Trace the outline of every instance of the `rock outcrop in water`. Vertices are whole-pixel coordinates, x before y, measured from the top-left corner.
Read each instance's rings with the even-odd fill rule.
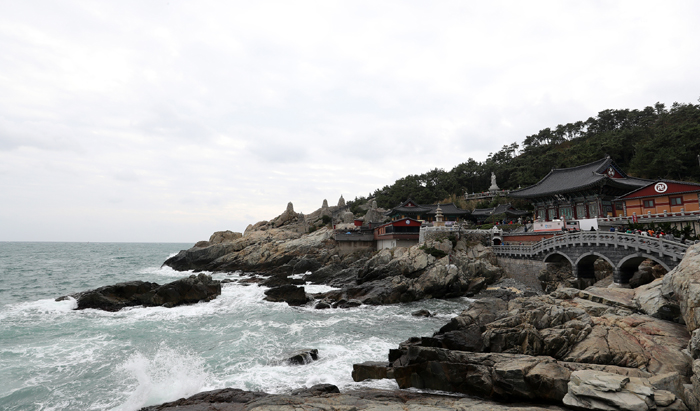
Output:
[[[78,293],[71,295],[77,302],[77,310],[90,308],[108,311],[118,311],[125,307],[142,305],[147,307],[154,306],[172,307],[185,304],[192,304],[202,301],[209,301],[221,294],[221,285],[219,281],[213,280],[210,275],[200,274],[191,276],[163,285],[149,282],[135,281],[120,283]],[[56,300],[64,299],[67,297],[60,297]]]

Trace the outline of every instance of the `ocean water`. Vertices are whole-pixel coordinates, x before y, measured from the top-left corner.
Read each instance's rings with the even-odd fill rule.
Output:
[[[352,363],[385,360],[389,349],[412,336],[430,335],[469,305],[468,299],[426,301],[400,305],[321,310],[263,301],[265,288],[255,285],[223,284],[221,296],[211,302],[173,308],[135,307],[113,313],[96,310],[74,310],[75,300],[55,301],[56,297],[123,281],[140,280],[165,283],[191,274],[161,267],[162,262],[190,244],[80,243],[52,243],[0,242],[0,410],[136,410],[144,406],[170,401],[206,390],[229,387],[283,394],[300,387],[323,383],[336,384],[341,390],[356,387],[396,388],[395,382],[387,380],[356,383],[351,379]],[[303,348],[318,348],[319,360],[303,366],[280,365],[278,361],[288,352]],[[437,315],[431,318],[413,317],[409,313],[424,307]],[[215,279],[246,277],[244,273],[217,273]],[[307,292],[321,292],[329,287],[307,284]]]

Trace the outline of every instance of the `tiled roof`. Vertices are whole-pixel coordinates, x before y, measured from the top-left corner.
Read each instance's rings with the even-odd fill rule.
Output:
[[[436,215],[437,204],[426,205],[418,204],[409,199],[400,205],[388,211],[385,215],[389,216],[398,213],[413,213],[431,215]],[[469,211],[460,209],[453,203],[449,203],[447,204],[440,204],[440,207],[444,215],[462,215],[469,214]],[[410,202],[416,204],[416,207],[406,207],[405,205]]]
[[[576,167],[561,169],[552,169],[544,178],[534,185],[519,190],[511,191],[509,195],[516,198],[531,198],[573,192],[604,184],[631,190],[647,185],[651,181],[627,176],[619,169],[609,157],[597,161]],[[605,172],[612,166],[622,178],[610,178]]]
[[[508,214],[514,216],[524,216],[530,214],[530,212],[525,210],[519,210],[512,207],[510,203],[498,205],[497,207],[484,209],[476,209],[472,211],[472,216],[488,216],[502,214]]]

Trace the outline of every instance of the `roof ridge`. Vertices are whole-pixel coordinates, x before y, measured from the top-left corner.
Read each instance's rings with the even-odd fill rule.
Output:
[[[553,171],[568,170],[573,170],[587,167],[597,163],[600,163],[600,165],[604,164],[607,160],[611,160],[609,156],[600,160],[597,160],[592,162],[577,166],[565,168],[554,168],[550,169]]]

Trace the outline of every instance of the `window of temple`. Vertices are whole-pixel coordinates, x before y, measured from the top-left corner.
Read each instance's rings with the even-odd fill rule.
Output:
[[[654,208],[654,200],[652,199],[648,200],[644,200],[644,208]]]
[[[599,216],[599,211],[598,204],[596,203],[589,203],[589,214],[591,218],[593,218]]]
[[[571,207],[560,207],[560,212],[559,214],[567,219],[573,219],[573,212]]]
[[[670,199],[670,203],[672,206],[676,206],[683,205],[683,202],[682,197],[671,197]]]

